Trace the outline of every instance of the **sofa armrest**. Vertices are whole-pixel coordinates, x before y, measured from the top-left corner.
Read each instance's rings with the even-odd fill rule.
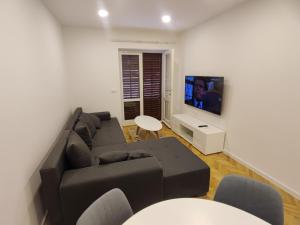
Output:
[[[60,196],[65,224],[74,224],[78,218],[89,205],[106,192],[114,188],[120,188],[126,195],[134,211],[137,211],[147,206],[162,200],[163,198],[163,174],[161,166],[155,157],[149,157],[140,159],[132,160],[109,164],[73,170],[65,171],[60,188]]]
[[[92,113],[90,114],[96,115],[99,119],[103,121],[104,120],[110,120],[111,118],[110,112],[106,111],[104,112],[98,112]]]

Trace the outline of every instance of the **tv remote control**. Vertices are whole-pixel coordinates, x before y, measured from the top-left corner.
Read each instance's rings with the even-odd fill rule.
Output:
[[[208,125],[201,125],[197,127],[200,127],[198,128],[208,127]]]

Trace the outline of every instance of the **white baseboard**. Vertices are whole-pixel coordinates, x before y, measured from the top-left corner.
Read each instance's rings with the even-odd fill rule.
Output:
[[[44,215],[42,219],[40,224],[43,225],[45,225],[46,219],[47,219],[48,211],[46,210]]]
[[[300,193],[299,193],[291,188],[282,183],[273,177],[262,171],[251,164],[247,162],[239,157],[233,154],[229,151],[225,149],[224,149],[223,153],[227,155],[243,165],[252,170],[261,176],[270,181],[297,199],[300,200]]]

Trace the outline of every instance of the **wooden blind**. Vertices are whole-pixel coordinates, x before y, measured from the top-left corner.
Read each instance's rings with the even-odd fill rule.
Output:
[[[131,101],[129,102],[124,102],[124,116],[125,120],[131,120],[135,118],[135,117],[140,115],[140,101]]]
[[[131,99],[140,98],[140,93],[139,72],[139,56],[137,55],[122,55],[122,67],[123,87],[123,98],[126,99]]]
[[[162,54],[158,53],[143,53],[143,86],[144,108],[144,115],[148,115],[156,118],[160,120],[161,120],[161,94],[162,72]]]

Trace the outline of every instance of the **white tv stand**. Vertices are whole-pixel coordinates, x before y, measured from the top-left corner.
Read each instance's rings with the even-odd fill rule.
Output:
[[[172,116],[171,123],[171,127],[173,131],[192,144],[196,148],[204,154],[206,155],[223,151],[224,146],[225,132],[222,130],[197,119],[187,114],[176,114]],[[207,125],[207,127],[198,128],[201,125]]]

